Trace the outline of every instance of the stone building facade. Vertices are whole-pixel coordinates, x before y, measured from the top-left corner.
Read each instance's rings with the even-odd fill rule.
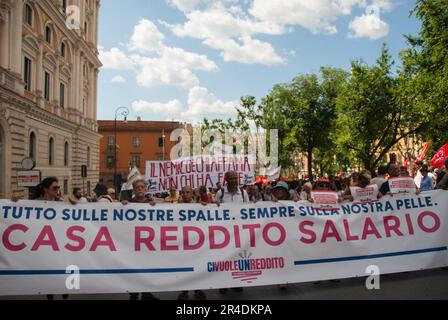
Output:
[[[98,72],[101,64],[98,58],[98,16],[100,5],[100,0],[0,0],[0,198],[9,198],[14,191],[28,196],[28,189],[17,187],[17,172],[22,170],[22,159],[31,158],[36,162],[35,170],[40,170],[43,177],[54,176],[59,179],[61,187],[65,194],[70,193],[74,187],[83,187],[83,181],[80,174],[82,165],[88,165],[88,177],[85,181],[85,187],[94,185],[99,179],[99,135],[96,121]]]

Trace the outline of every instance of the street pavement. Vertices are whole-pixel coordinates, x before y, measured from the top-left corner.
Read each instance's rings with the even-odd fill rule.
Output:
[[[331,281],[325,281],[318,283],[289,284],[286,290],[282,290],[277,286],[268,286],[245,288],[242,293],[231,291],[224,295],[220,294],[217,289],[205,291],[209,300],[326,300],[330,299],[345,300],[378,300],[397,299],[401,300],[412,299],[435,300],[448,300],[448,269],[435,269],[415,272],[386,275],[381,276],[380,283],[380,290],[367,290],[365,285],[366,277],[360,278],[344,279],[339,282]],[[99,294],[97,295],[70,295],[69,300],[129,300],[129,294]],[[46,296],[16,296],[12,297],[0,297],[1,300],[45,300]],[[178,292],[168,292],[166,293],[154,293],[157,297],[163,300],[173,300],[177,299]],[[60,295],[56,295],[55,300],[62,299]],[[190,292],[190,299],[193,300],[193,292]]]

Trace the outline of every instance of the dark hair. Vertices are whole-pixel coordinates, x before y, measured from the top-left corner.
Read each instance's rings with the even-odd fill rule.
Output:
[[[93,191],[97,194],[98,197],[108,195],[107,188],[104,184],[98,183]]]
[[[386,165],[381,165],[378,169],[378,175],[386,175],[388,172],[388,166]]]
[[[388,162],[387,168],[389,174],[391,169],[393,166],[399,166],[395,163],[391,162],[389,164]]]
[[[49,188],[54,182],[58,182],[58,179],[55,177],[47,177],[36,187],[33,193],[30,198],[31,200],[35,200],[43,196],[45,191],[44,190]]]
[[[76,195],[78,191],[81,191],[81,188],[74,188],[73,191],[73,195]]]
[[[297,189],[299,186],[299,184],[297,180],[292,180],[294,181],[289,182],[289,188],[292,189]]]

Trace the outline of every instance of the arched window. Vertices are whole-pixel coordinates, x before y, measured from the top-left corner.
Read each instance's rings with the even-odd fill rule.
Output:
[[[69,143],[67,142],[65,142],[64,151],[64,166],[67,167],[69,166]]]
[[[52,36],[52,31],[50,27],[50,26],[47,25],[45,28],[45,41],[49,44],[51,44]]]
[[[48,154],[48,164],[51,166],[55,165],[54,164],[54,139],[52,138],[49,139]]]
[[[62,57],[65,57],[66,55],[66,46],[64,42],[61,43],[60,53]]]
[[[31,132],[29,139],[29,158],[36,160],[36,136],[34,132]]]
[[[32,27],[33,21],[33,11],[32,7],[28,4],[25,4],[24,11],[24,22],[30,26]]]

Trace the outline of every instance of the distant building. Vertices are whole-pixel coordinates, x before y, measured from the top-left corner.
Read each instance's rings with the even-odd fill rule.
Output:
[[[126,181],[129,172],[132,167],[137,167],[142,175],[145,175],[145,171],[146,161],[157,161],[170,160],[170,150],[179,142],[170,140],[171,133],[177,129],[187,129],[190,133],[191,129],[189,125],[179,122],[128,121],[117,121],[117,126],[115,131],[115,121],[100,121],[98,123],[101,136],[100,145],[100,180],[109,187],[114,187],[115,157],[115,146],[117,151],[117,174],[119,181]]]

